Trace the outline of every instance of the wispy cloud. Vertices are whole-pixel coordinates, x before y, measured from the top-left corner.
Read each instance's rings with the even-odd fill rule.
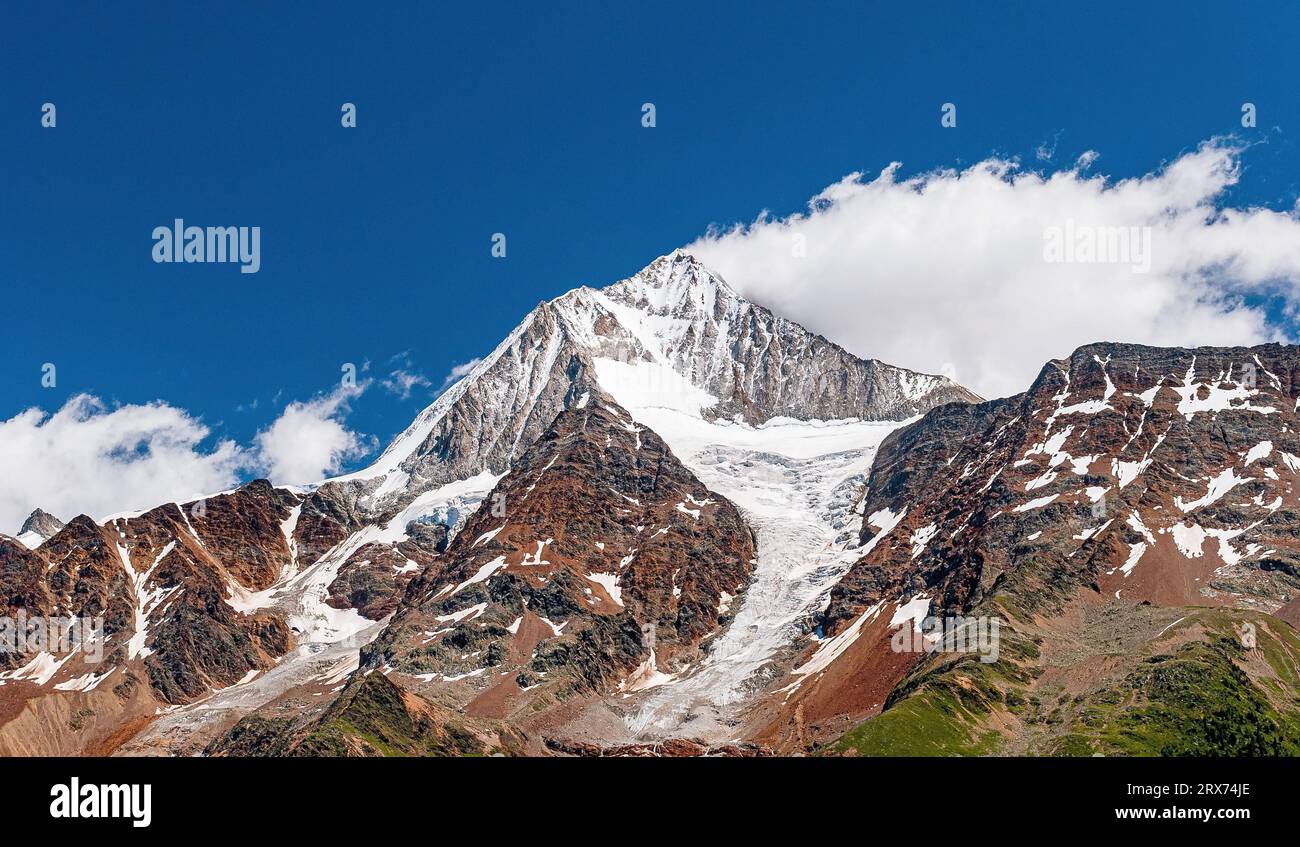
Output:
[[[483,361],[481,357],[476,357],[462,364],[454,365],[444,379],[439,391],[443,391],[466,376],[478,365]]]
[[[389,363],[397,365],[380,384],[388,391],[396,395],[402,400],[407,400],[416,388],[430,388],[433,384],[424,374],[415,369],[409,353],[401,353],[391,359]]]

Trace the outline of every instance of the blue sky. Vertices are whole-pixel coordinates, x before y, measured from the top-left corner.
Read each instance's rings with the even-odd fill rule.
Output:
[[[403,398],[375,386],[354,402],[347,425],[384,442],[408,423],[453,366],[488,352],[536,303],[580,284],[611,283],[716,225],[799,211],[812,195],[855,170],[873,174],[898,159],[905,175],[1001,156],[1036,164],[1040,146],[1055,151],[1048,163],[1068,163],[1088,149],[1100,152],[1099,170],[1116,178],[1144,174],[1215,136],[1234,132],[1252,144],[1241,181],[1227,191],[1232,204],[1290,209],[1300,189],[1299,5],[1256,3],[1243,7],[1183,2],[1059,7],[1049,4],[843,4],[657,4],[654,10],[588,5],[437,7],[431,4],[208,4],[162,11],[153,4],[6,4],[0,10],[0,130],[0,275],[7,318],[0,336],[0,421],[34,405],[52,411],[83,391],[122,404],[162,400],[200,416],[216,438],[246,443],[292,402],[332,388],[344,362],[371,363],[370,376],[384,376],[399,355],[434,384]],[[154,264],[150,232],[177,216],[192,224],[261,226],[262,270],[242,276],[234,266]],[[1257,103],[1259,129],[1240,128],[1240,103]],[[958,128],[939,128],[943,102],[958,105]],[[340,103],[358,106],[358,127],[340,128]],[[58,128],[40,127],[41,103],[57,104]],[[44,362],[58,364],[57,388],[40,386]],[[507,259],[489,255],[495,231],[508,237]],[[641,127],[641,103],[656,104],[657,127]]]

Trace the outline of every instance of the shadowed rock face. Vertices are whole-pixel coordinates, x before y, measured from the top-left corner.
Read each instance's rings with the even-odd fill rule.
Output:
[[[754,554],[753,538],[733,504],[704,488],[652,431],[637,425],[607,397],[595,395],[585,406],[562,412],[550,429],[521,457],[458,536],[439,565],[427,569],[408,589],[406,600],[384,633],[363,653],[368,666],[389,666],[407,674],[455,677],[479,673],[487,685],[507,673],[512,687],[529,688],[548,674],[568,678],[583,688],[611,687],[640,665],[649,674],[691,661],[700,641],[722,623],[718,610],[722,594],[735,595],[746,585]]]
[[[887,439],[877,457],[865,508],[867,514],[907,512],[836,589],[826,618],[835,628],[875,601],[920,593],[932,596],[934,609],[962,610],[993,590],[1012,590],[1025,609],[1051,611],[1079,585],[1165,605],[1253,603],[1266,611],[1280,607],[1300,586],[1300,448],[1296,410],[1300,387],[1300,351],[1293,347],[1167,349],[1099,343],[1079,349],[1068,359],[1048,364],[1026,394],[980,405],[940,408]],[[863,532],[867,541],[883,521],[882,515]]]
[[[437,559],[438,555],[445,547],[445,526],[439,541],[436,534],[431,537],[423,537],[417,534],[410,539],[394,545],[380,544],[367,544],[356,551],[340,568],[336,577],[328,587],[329,596],[327,601],[333,608],[344,609],[352,608],[371,620],[380,620],[395,610],[401,601],[408,583]]]
[[[273,667],[275,657],[282,655],[293,645],[289,628],[281,616],[272,614],[245,615],[235,612],[214,592],[200,588],[180,592],[177,600],[169,605],[154,625],[150,640],[158,649],[144,660],[148,679],[158,697],[169,703],[184,703],[199,698],[213,689],[236,684],[251,671]]]
[[[55,599],[45,579],[47,566],[45,559],[18,542],[0,536],[0,614],[12,619],[21,610],[30,616],[50,616],[55,606]],[[0,670],[7,670],[25,665],[26,659],[24,654],[2,650],[0,654]]]
[[[266,480],[257,480],[228,495],[221,495],[207,499],[189,510],[189,524],[200,538],[205,552],[216,561],[243,587],[256,591],[270,586],[290,564],[291,558],[281,525],[297,502],[297,498],[285,490],[273,488]]]
[[[380,523],[389,513],[366,514],[358,507],[357,500],[375,489],[375,482],[345,484],[328,483],[307,495],[302,501],[301,510],[295,525],[294,540],[300,561],[305,564],[314,562],[353,533],[369,523]]]
[[[86,618],[104,617],[104,631],[110,635],[121,632],[131,624],[135,593],[109,531],[97,525],[87,516],[81,515],[71,521],[37,551],[47,563],[46,585],[55,602],[51,613]]]
[[[184,703],[240,681],[249,671],[267,668],[293,644],[288,626],[279,614],[244,614],[229,605],[233,590],[256,591],[273,583],[293,562],[283,526],[296,502],[296,496],[258,480],[232,493],[185,505],[167,504],[135,517],[118,518],[100,527],[86,515],[76,517],[32,552],[0,538],[0,594],[7,608],[48,617],[103,618],[104,660],[83,668],[95,677],[133,669],[149,682],[155,696],[166,703]],[[25,654],[6,658],[8,668],[23,666],[31,657]],[[51,676],[45,686],[65,681]]]

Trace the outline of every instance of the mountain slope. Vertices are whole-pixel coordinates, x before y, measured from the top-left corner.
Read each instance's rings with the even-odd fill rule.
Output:
[[[1295,536],[1300,507],[1295,419],[1300,386],[1300,355],[1294,347],[1167,349],[1108,344],[1083,347],[1066,360],[1049,363],[1026,394],[989,403],[938,409],[886,439],[877,456],[864,506],[866,554],[835,588],[824,616],[827,640],[797,674],[769,733],[800,744],[843,730],[846,716],[869,714],[885,706],[888,723],[918,706],[897,684],[919,664],[921,674],[944,660],[929,654],[891,651],[890,640],[901,627],[917,627],[928,616],[988,614],[1004,620],[1003,658],[991,665],[966,656],[947,684],[987,693],[981,679],[1005,695],[1006,685],[1029,685],[1046,645],[1057,645],[1086,678],[1088,644],[1111,629],[1106,616],[1123,615],[1136,604],[1182,609],[1179,615],[1151,617],[1150,627],[1131,624],[1150,640],[1123,648],[1123,656],[1155,655],[1156,629],[1202,614],[1182,607],[1234,607],[1248,614],[1258,631],[1282,625],[1260,614],[1290,609],[1300,583]],[[1250,667],[1250,659],[1213,651],[1200,660]],[[876,682],[855,694],[853,683],[869,671]],[[1205,638],[1225,632],[1222,624],[1201,628]],[[965,740],[971,753],[982,741]]]
[[[303,722],[288,718],[269,719],[256,715],[243,719],[226,735],[211,744],[204,753],[217,756],[340,756],[363,757],[424,756],[479,756],[523,752],[525,739],[504,725],[464,718],[450,709],[441,708],[397,686],[381,673],[359,675],[322,715]]]
[[[229,600],[240,593],[264,588],[287,564],[290,548],[280,522],[289,518],[294,496],[258,482],[185,508],[171,503],[139,515],[114,519],[102,525],[79,515],[31,552],[0,539],[6,613],[100,622],[95,639],[67,648],[52,644],[0,657],[9,669],[0,674],[0,699],[18,716],[0,730],[0,749],[47,742],[49,752],[76,752],[104,741],[101,721],[77,721],[24,739],[25,731],[66,707],[56,700],[97,701],[84,707],[111,724],[117,711],[140,719],[140,708],[192,702],[216,688],[233,685],[271,666],[293,643],[289,626],[282,616],[235,609]]]
[[[937,655],[921,664],[891,692],[883,712],[822,749],[831,755],[1026,755],[1253,756],[1300,755],[1300,709],[1294,695],[1300,685],[1300,637],[1290,625],[1258,612],[1200,607],[1166,607],[1120,603],[1102,596],[1080,597],[1054,620],[1024,620],[987,602],[974,611],[1004,614],[1003,652],[997,663],[985,664],[970,655]],[[1248,626],[1253,647],[1242,643]]]
[[[396,536],[423,521],[444,522],[453,539],[502,474],[536,439],[549,419],[607,393],[645,429],[659,434],[709,490],[741,502],[746,521],[756,522],[760,536],[753,597],[720,603],[744,621],[744,633],[729,630],[673,685],[629,693],[629,707],[638,712],[602,728],[601,740],[615,743],[680,734],[684,718],[692,718],[701,737],[727,738],[730,711],[761,688],[764,670],[810,623],[817,606],[851,559],[859,519],[851,512],[875,443],[897,423],[863,421],[914,414],[939,402],[973,399],[973,395],[945,380],[855,359],[823,340],[744,301],[688,255],[662,257],[637,276],[599,291],[582,287],[539,307],[483,362],[418,418],[371,468],[321,486],[314,494],[345,505],[354,515],[378,514]]]
[[[362,650],[361,675],[380,670],[403,689],[427,695],[470,716],[488,719],[509,718],[518,726],[537,729],[553,726],[551,714],[590,696],[651,688],[699,658],[699,644],[725,622],[724,599],[742,593],[755,555],[751,534],[733,505],[704,488],[655,434],[637,425],[603,393],[563,412],[502,479],[441,557],[412,582],[400,607],[379,637]],[[245,718],[219,746],[238,750],[237,737],[254,724]]]

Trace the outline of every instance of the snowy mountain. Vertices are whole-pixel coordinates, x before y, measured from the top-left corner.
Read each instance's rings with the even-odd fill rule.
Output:
[[[486,359],[422,413],[370,468],[299,490],[256,481],[231,492],[110,519],[32,517],[21,540],[0,537],[0,610],[105,622],[95,641],[64,652],[36,645],[0,657],[0,753],[281,755],[504,754],[512,755],[1021,754],[1300,752],[1293,670],[1300,665],[1300,507],[1299,360],[1296,347],[1166,349],[1099,343],[1047,364],[1025,394],[986,403],[944,379],[861,359],[743,299],[689,256],[677,252],[605,289],[578,288],[537,307]],[[934,618],[1001,622],[994,656],[935,649]]]
[[[560,413],[598,385],[614,394],[620,402],[687,410],[707,421],[728,420],[759,426],[774,419],[900,421],[947,402],[972,402],[980,399],[947,379],[854,357],[830,342],[740,297],[726,282],[680,250],[657,259],[637,275],[602,289],[582,287],[536,307],[489,356],[416,418],[371,467],[330,482],[353,488],[364,511],[381,512],[402,506],[432,488],[487,472],[499,477]]]
[[[811,627],[830,590],[854,560],[861,520],[854,507],[876,446],[891,429],[937,405],[979,399],[945,379],[862,359],[748,301],[687,254],[661,257],[637,275],[602,289],[580,288],[537,306],[492,353],[420,415],[369,468],[301,490],[255,483],[234,492],[114,519],[102,527],[80,517],[29,552],[0,548],[26,580],[36,579],[55,554],[84,561],[69,582],[43,587],[43,611],[85,615],[111,609],[107,666],[92,668],[42,653],[0,674],[0,693],[25,701],[30,716],[12,726],[46,722],[45,697],[93,700],[100,718],[85,730],[62,729],[38,743],[0,739],[10,749],[68,753],[98,748],[110,734],[123,752],[195,751],[235,720],[268,704],[299,703],[304,721],[333,699],[351,677],[381,668],[402,686],[443,701],[508,703],[510,686],[559,701],[573,695],[543,684],[519,638],[554,658],[549,679],[583,680],[583,705],[568,703],[574,729],[594,725],[601,744],[698,732],[722,740],[744,701],[763,688],[767,672]],[[589,426],[616,426],[602,445],[546,457],[555,467],[526,480],[539,449],[579,419],[582,430],[563,435],[582,442]],[[572,501],[603,520],[608,529],[580,538],[562,506]],[[434,649],[410,624],[421,617],[443,648],[439,662],[416,658]],[[556,617],[521,612],[561,583],[578,593],[546,594]],[[507,530],[478,546],[459,534],[465,526]],[[543,581],[518,595],[502,594],[522,573]],[[457,575],[477,588],[430,596]],[[142,722],[133,739],[110,731],[115,720]],[[202,650],[180,634],[186,629],[208,633]],[[484,641],[478,628],[498,626],[506,632]],[[613,481],[639,466],[620,492]]]
[[[64,522],[40,509],[35,509],[24,522],[20,529],[17,539],[30,549],[34,549],[57,533],[64,526]]]

